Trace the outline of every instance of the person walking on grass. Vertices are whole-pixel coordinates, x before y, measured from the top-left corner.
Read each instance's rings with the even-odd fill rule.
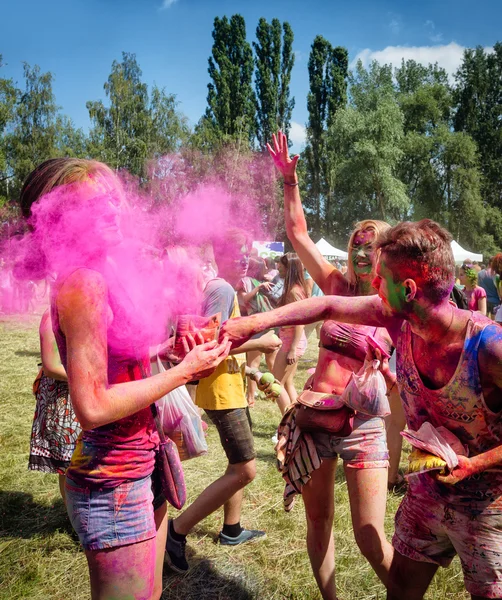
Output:
[[[228,461],[224,474],[204,490],[194,502],[177,517],[169,521],[166,549],[166,559],[171,568],[184,574],[190,568],[186,558],[186,538],[196,524],[223,506],[223,527],[218,537],[219,543],[229,546],[265,539],[265,531],[244,529],[241,524],[241,513],[243,498],[243,490],[256,476],[256,457],[244,386],[245,352],[257,352],[274,353],[280,346],[280,341],[271,332],[247,342],[223,361],[213,374],[199,382],[196,394],[196,404],[204,410],[217,429]],[[206,282],[202,312],[205,317],[221,312],[221,323],[240,315],[235,288],[247,274],[251,244],[248,234],[241,229],[230,229],[213,241],[213,249],[219,277]]]

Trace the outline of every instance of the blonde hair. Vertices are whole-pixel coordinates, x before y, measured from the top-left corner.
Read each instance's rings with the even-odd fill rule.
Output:
[[[368,219],[355,223],[354,228],[348,243],[348,253],[349,255],[347,263],[347,272],[346,276],[350,285],[355,287],[357,283],[357,277],[354,271],[353,263],[350,255],[353,249],[353,245],[355,238],[360,232],[367,231],[371,231],[375,232],[375,244],[378,237],[384,232],[390,229],[390,225],[384,221],[378,220]],[[374,271],[376,265],[376,261],[374,261],[373,270]]]
[[[31,216],[31,207],[37,200],[58,186],[83,182],[93,178],[94,175],[114,176],[112,169],[103,163],[93,160],[74,158],[54,158],[43,162],[32,171],[28,176],[21,191],[19,202],[23,216],[27,218]]]

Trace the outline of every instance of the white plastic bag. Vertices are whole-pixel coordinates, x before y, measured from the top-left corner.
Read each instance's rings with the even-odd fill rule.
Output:
[[[387,386],[383,375],[379,369],[380,361],[376,360],[370,361],[366,361],[358,374],[353,373],[349,382],[345,389],[342,393],[341,398],[345,404],[354,410],[368,415],[385,417],[391,413],[387,393]]]
[[[202,425],[202,421],[198,409],[193,402],[187,389],[184,385],[173,390],[156,402],[164,431],[177,444],[181,460],[196,457],[207,452],[208,448]],[[157,357],[157,365],[160,373],[166,371],[159,357]]]

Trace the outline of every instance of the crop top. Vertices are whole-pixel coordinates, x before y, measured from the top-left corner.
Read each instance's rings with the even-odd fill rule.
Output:
[[[384,335],[386,332],[385,328],[341,323],[333,320],[328,320],[324,322],[320,332],[320,347],[337,353],[347,357],[356,359],[363,362],[365,358],[368,346],[366,338],[369,334],[375,337],[390,354],[392,347],[388,335]]]

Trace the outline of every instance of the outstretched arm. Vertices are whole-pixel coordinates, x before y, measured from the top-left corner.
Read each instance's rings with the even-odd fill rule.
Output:
[[[382,304],[378,296],[345,297],[337,296],[326,296],[322,297],[315,297],[295,302],[274,310],[245,317],[229,320],[223,325],[220,335],[228,337],[234,347],[238,346],[255,334],[269,328],[285,326],[304,325],[322,320],[331,319],[347,323],[362,324],[378,327],[386,327],[395,343],[401,322],[399,319],[385,316],[382,312]]]
[[[336,293],[343,294],[347,288],[347,282],[342,273],[327,261],[322,255],[308,234],[307,225],[300,197],[296,169],[298,155],[290,159],[288,149],[287,135],[279,131],[277,135],[273,135],[272,145],[266,145],[276,167],[284,179],[284,198],[285,220],[287,235],[304,266],[317,284],[325,294]]]
[[[60,288],[57,299],[57,307],[60,326],[67,340],[67,370],[72,402],[76,415],[84,430],[92,429],[131,415],[146,407],[177,387],[192,380],[207,377],[228,354],[231,345],[224,340],[221,344],[211,342],[194,347],[186,356],[181,363],[165,372],[146,379],[116,384],[108,384],[107,322],[108,314],[108,292],[103,277],[97,272],[85,269],[79,269],[70,275]]]

